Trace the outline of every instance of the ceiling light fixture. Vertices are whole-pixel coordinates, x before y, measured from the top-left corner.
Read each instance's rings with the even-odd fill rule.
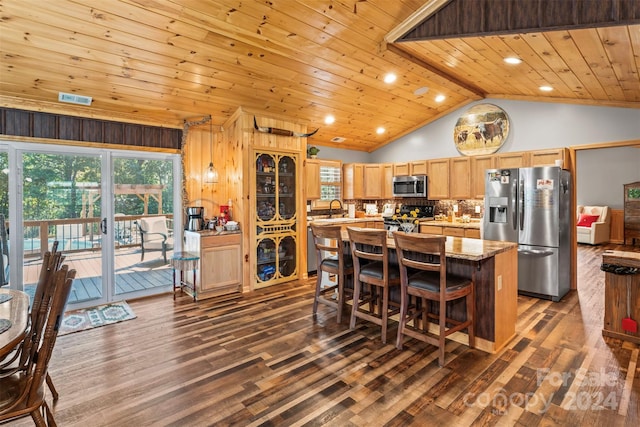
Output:
[[[516,65],[521,63],[522,61],[520,58],[516,57],[506,57],[505,59],[504,57],[504,62],[509,64]]]
[[[381,134],[385,133],[386,129],[383,127],[378,127],[376,131],[376,133],[380,135]]]
[[[426,94],[429,90],[429,88],[427,87],[421,87],[417,89],[413,92],[415,94],[413,95],[420,96]]]
[[[389,73],[384,76],[384,82],[388,84],[390,84],[396,81],[397,77],[396,75],[392,73]]]
[[[207,169],[205,172],[205,183],[218,183],[218,172],[213,164],[213,131],[212,116],[209,117],[210,125],[210,150],[211,160]]]
[[[549,92],[553,90],[553,88],[549,86],[540,86],[539,88],[540,90],[545,92]]]
[[[443,95],[439,95],[435,97],[435,101],[439,103],[444,101],[447,98]]]
[[[327,115],[324,120],[324,123],[328,125],[330,125],[334,123],[335,121],[335,117],[331,115]]]

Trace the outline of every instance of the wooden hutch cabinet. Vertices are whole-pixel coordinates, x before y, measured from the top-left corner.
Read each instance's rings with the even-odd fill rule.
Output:
[[[624,185],[624,240],[625,244],[634,244],[638,241],[640,241],[640,181]]]
[[[256,262],[255,276],[256,286],[260,287],[293,280],[298,278],[298,262],[297,258],[298,234],[298,225],[299,219],[297,210],[298,200],[297,178],[299,158],[296,153],[260,150],[255,150],[254,155],[255,163],[255,185],[253,213],[254,217]]]

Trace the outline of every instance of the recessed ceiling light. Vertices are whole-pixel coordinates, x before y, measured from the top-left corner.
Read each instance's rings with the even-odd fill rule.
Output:
[[[331,115],[327,115],[324,120],[324,123],[328,125],[333,124],[335,121],[335,117]]]
[[[440,102],[442,102],[447,98],[443,95],[439,95],[435,97],[435,101],[439,103]]]
[[[521,63],[523,61],[519,58],[515,57],[506,57],[505,59],[504,57],[504,62],[510,64],[516,65]]]
[[[417,89],[413,92],[415,94],[413,95],[420,96],[426,94],[429,90],[429,88],[427,87],[421,87]]]
[[[383,127],[378,127],[376,131],[377,134],[381,134],[385,133],[386,129]]]
[[[553,90],[553,88],[549,86],[541,86],[538,88],[542,91],[549,92]]]
[[[396,75],[392,73],[389,73],[384,76],[384,82],[388,84],[395,82],[397,77]]]

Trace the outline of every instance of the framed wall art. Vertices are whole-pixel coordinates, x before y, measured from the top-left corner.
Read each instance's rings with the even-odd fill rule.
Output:
[[[509,119],[505,111],[493,104],[478,104],[469,109],[458,119],[454,128],[454,132],[453,136],[456,149],[462,154],[467,156],[489,154],[494,153],[500,149],[506,140],[508,136],[510,125]]]

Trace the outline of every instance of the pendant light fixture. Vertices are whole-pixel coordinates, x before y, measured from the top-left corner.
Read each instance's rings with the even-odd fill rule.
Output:
[[[212,118],[213,117],[209,116],[210,126],[210,144],[211,160],[209,165],[205,173],[205,183],[218,183],[218,172],[213,164],[213,129]]]

